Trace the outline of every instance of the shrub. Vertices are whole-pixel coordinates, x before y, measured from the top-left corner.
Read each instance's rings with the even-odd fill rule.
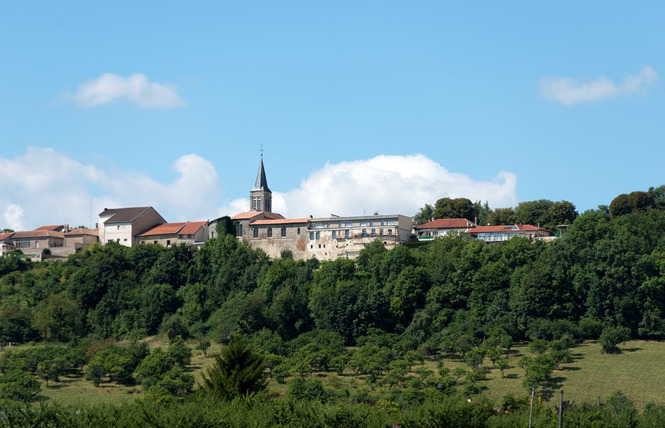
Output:
[[[600,337],[599,342],[602,348],[602,352],[611,354],[620,353],[620,350],[617,345],[626,341],[630,339],[630,329],[626,327],[606,327],[603,331]]]

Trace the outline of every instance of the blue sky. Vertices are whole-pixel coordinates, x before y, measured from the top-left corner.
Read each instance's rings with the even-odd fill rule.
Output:
[[[559,2],[550,5],[531,2],[189,2],[34,2],[0,3],[0,227],[25,228],[64,223],[92,224],[103,207],[152,205],[170,221],[207,219],[248,209],[248,192],[255,180],[261,144],[275,209],[289,216],[340,214],[353,215],[371,212],[414,214],[418,207],[444,196],[486,200],[495,208],[541,198],[572,201],[580,211],[610,203],[616,195],[665,184],[661,166],[665,156],[662,78],[665,71],[663,5],[657,2]]]

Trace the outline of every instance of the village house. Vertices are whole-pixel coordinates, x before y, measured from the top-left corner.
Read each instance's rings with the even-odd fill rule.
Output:
[[[488,243],[503,242],[517,236],[529,238],[531,241],[540,240],[548,240],[552,235],[551,231],[530,225],[514,224],[516,225],[484,226],[478,226],[467,231],[466,234]]]
[[[432,220],[424,224],[416,226],[415,230],[418,236],[418,241],[426,241],[451,234],[460,234],[466,232],[472,228],[476,227],[475,223],[467,219],[461,218],[449,218],[447,219],[438,219]]]
[[[0,233],[0,256],[2,256],[7,253],[11,252],[14,248],[11,238],[14,232],[9,232],[7,233]]]
[[[99,232],[97,229],[77,228],[68,230],[64,234],[65,243],[63,247],[74,250],[71,252],[75,252],[81,249],[87,247],[99,242]]]
[[[61,231],[55,231],[41,228],[33,231],[24,231],[14,232],[11,236],[11,240],[14,248],[19,249],[27,256],[34,259],[42,260],[42,254],[46,248],[51,252],[58,248],[64,247],[64,233]]]
[[[99,215],[99,221],[98,225],[100,242],[104,245],[111,241],[117,242],[123,245],[131,247],[139,242],[138,237],[139,234],[157,225],[167,222],[153,207],[131,207],[129,208],[117,208],[111,209],[105,208]]]
[[[160,244],[166,247],[183,243],[194,245],[200,245],[208,239],[208,221],[198,221],[196,222],[162,223],[143,232],[138,235],[138,239],[141,244],[149,243]]]

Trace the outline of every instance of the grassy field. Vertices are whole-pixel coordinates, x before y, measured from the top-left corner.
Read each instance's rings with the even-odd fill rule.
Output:
[[[602,401],[619,389],[641,409],[647,402],[665,403],[665,396],[661,393],[665,380],[665,342],[631,341],[620,346],[622,353],[615,355],[601,354],[600,344],[588,342],[571,349],[575,360],[553,373],[553,382],[540,391],[542,400],[558,403],[560,389],[564,389],[564,399],[579,402],[594,402],[600,397]],[[82,377],[62,377],[60,382],[50,382],[48,387],[43,383],[42,396],[64,404],[119,404],[129,402],[143,395],[142,387],[138,386],[127,387],[108,383],[96,387]],[[531,355],[526,345],[514,347],[509,357],[510,368],[504,371],[504,378],[498,369],[489,369],[486,381],[479,382],[483,388],[482,394],[493,401],[499,401],[505,394],[526,395],[527,391],[522,386],[524,371],[516,365],[522,355]],[[386,391],[386,385],[366,385],[362,376],[357,379],[348,370],[341,376],[329,373],[318,375],[326,387],[334,389],[345,388],[377,393]],[[212,355],[221,349],[221,345],[213,344],[206,359],[201,351],[194,351],[191,366],[187,369],[200,383],[202,372],[214,362]],[[461,360],[444,359],[442,364],[453,369],[458,367],[469,368]],[[287,386],[271,381],[268,389],[280,394],[285,392]],[[167,346],[164,340],[152,339],[150,346]],[[436,362],[428,361],[424,366],[436,372]],[[485,360],[485,367],[491,367],[491,362]]]

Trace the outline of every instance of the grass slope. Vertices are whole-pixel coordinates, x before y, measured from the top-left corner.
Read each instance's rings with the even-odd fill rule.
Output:
[[[603,401],[619,389],[641,409],[649,402],[665,404],[665,396],[661,394],[661,387],[665,382],[665,342],[631,341],[620,346],[622,353],[614,355],[602,354],[600,345],[595,342],[588,342],[571,349],[575,361],[554,372],[552,382],[539,391],[542,401],[558,402],[560,388],[564,389],[564,399],[578,402],[595,402],[599,396]],[[74,378],[62,377],[60,382],[49,382],[49,386],[42,385],[42,395],[62,404],[81,405],[106,403],[115,404],[130,402],[144,394],[140,385],[128,387],[106,382],[96,388],[82,377]],[[509,358],[510,369],[505,370],[503,378],[498,369],[489,369],[487,380],[480,382],[484,389],[482,394],[493,401],[499,401],[505,394],[526,395],[527,391],[523,388],[524,371],[516,365],[522,355],[531,355],[526,345],[514,347]],[[333,389],[348,388],[354,390],[364,390],[373,395],[388,391],[385,385],[367,385],[362,376],[357,379],[348,370],[341,376],[330,373],[314,375],[324,381],[325,386]],[[200,383],[202,373],[215,361],[210,355],[220,351],[220,345],[216,344],[208,352],[208,357],[204,358],[202,351],[194,351],[191,365],[188,369]],[[444,365],[453,369],[457,367],[470,368],[460,360],[443,359]],[[268,388],[283,395],[286,386],[271,381]],[[425,365],[436,372],[436,362],[427,361]],[[484,367],[491,368],[491,362],[486,359]],[[166,346],[161,343],[152,343],[151,346]]]

